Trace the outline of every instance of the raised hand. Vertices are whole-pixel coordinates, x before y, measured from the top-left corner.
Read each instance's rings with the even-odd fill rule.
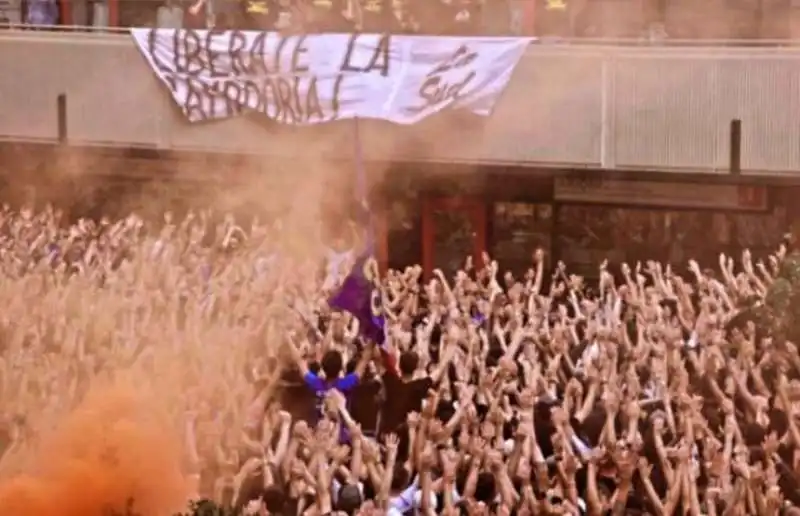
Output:
[[[575,477],[576,474],[580,468],[581,465],[579,460],[571,453],[566,453],[560,463],[560,466],[565,476],[570,479]]]
[[[423,452],[420,458],[420,468],[424,471],[428,471],[435,467],[437,460],[432,448],[428,447]]]
[[[752,257],[749,249],[745,249],[742,253],[742,264],[744,269],[748,274],[752,274],[753,270]]]
[[[335,447],[331,450],[330,455],[331,459],[335,462],[340,463],[344,462],[349,457],[350,451],[349,446],[344,445]]]
[[[378,445],[373,441],[369,439],[363,439],[361,442],[362,449],[362,453],[364,457],[365,462],[374,463],[378,461],[380,455],[380,451]]]
[[[446,482],[454,482],[456,475],[458,463],[458,453],[453,450],[447,450],[441,454],[442,468],[443,477]]]
[[[588,462],[595,464],[600,464],[607,456],[607,451],[604,446],[599,446],[590,451],[588,458]]]
[[[501,469],[504,465],[502,453],[496,450],[491,450],[486,453],[486,460],[487,464],[492,471],[497,471]]]
[[[399,444],[399,440],[396,434],[388,434],[385,438],[384,442],[388,453],[392,453],[396,452]]]

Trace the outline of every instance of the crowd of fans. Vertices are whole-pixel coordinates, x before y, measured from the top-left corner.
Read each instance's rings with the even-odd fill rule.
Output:
[[[784,39],[792,37],[800,26],[800,11],[789,1],[755,1],[728,2],[713,0],[699,3],[687,0],[638,0],[634,2],[615,0],[101,0],[0,0],[0,22],[45,25],[68,24],[101,28],[111,26],[150,26],[204,28],[238,28],[259,30],[310,31],[345,31],[360,30],[374,32],[445,34],[519,35],[564,38],[584,37],[601,38],[630,38],[658,42],[668,39]]]
[[[0,479],[25,469],[26,452],[56,415],[71,411],[95,385],[133,367],[170,386],[161,395],[176,408],[171,415],[184,430],[185,472],[202,512],[212,506],[234,508],[248,514],[499,514],[657,514],[760,515],[797,514],[800,508],[800,428],[797,420],[800,391],[800,355],[797,344],[769,335],[749,311],[760,304],[785,262],[786,245],[761,261],[746,252],[737,260],[720,254],[718,269],[703,269],[697,264],[622,263],[618,274],[599,263],[599,282],[589,285],[559,263],[549,272],[542,250],[532,251],[529,271],[517,279],[486,254],[478,264],[468,258],[453,278],[435,270],[427,280],[417,265],[380,274],[370,261],[362,271],[375,285],[375,308],[386,319],[384,346],[365,339],[355,317],[330,309],[328,301],[348,271],[361,244],[335,244],[324,261],[296,259],[302,251],[279,224],[238,227],[230,217],[213,224],[205,213],[177,221],[168,214],[159,228],[135,218],[62,224],[55,212],[0,210],[0,337],[0,392],[6,445],[0,458]]]

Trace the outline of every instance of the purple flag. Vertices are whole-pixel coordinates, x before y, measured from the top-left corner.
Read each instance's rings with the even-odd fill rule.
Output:
[[[372,218],[367,199],[367,189],[358,119],[354,119],[355,167],[356,177],[355,194],[360,206],[358,216],[359,222],[366,226],[366,240],[363,252],[359,256],[337,292],[332,295],[328,302],[332,308],[351,313],[359,322],[359,332],[362,338],[383,347],[385,340],[385,320],[382,314],[381,292],[369,278],[365,269],[374,250],[374,231]]]
[[[384,329],[385,323],[380,302],[380,292],[368,277],[365,270],[370,255],[368,250],[358,257],[351,270],[345,278],[339,290],[330,297],[329,302],[330,307],[351,313],[359,322],[359,333],[363,338],[380,346],[384,345],[385,337]]]

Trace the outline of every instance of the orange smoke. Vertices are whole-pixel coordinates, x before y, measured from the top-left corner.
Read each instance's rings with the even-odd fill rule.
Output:
[[[0,482],[0,514],[11,516],[107,516],[111,514],[126,515],[126,500],[133,499],[132,514],[139,516],[153,516],[170,515],[186,507],[187,485],[181,472],[181,443],[177,433],[137,388],[116,385],[107,389],[96,389],[88,394],[81,406],[59,422],[50,435],[43,436],[39,445],[30,452],[30,465],[24,468],[25,472]]]

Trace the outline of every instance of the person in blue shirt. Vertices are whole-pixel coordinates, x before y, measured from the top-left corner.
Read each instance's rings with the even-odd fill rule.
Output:
[[[336,350],[329,350],[325,352],[320,363],[322,376],[310,370],[309,366],[295,348],[294,356],[295,362],[301,373],[305,384],[314,392],[317,399],[317,417],[321,416],[321,411],[327,393],[332,389],[339,391],[347,398],[360,383],[361,378],[373,355],[373,347],[370,345],[363,348],[356,366],[353,372],[343,375],[344,367],[344,361],[341,353]]]
[[[334,388],[346,395],[349,392],[358,386],[361,377],[371,357],[371,350],[364,349],[355,369],[352,373],[341,375],[344,368],[343,358],[340,352],[335,350],[329,350],[324,354],[320,364],[324,377],[323,378],[311,371],[306,365],[304,371],[301,365],[301,371],[303,374],[304,381],[309,388],[318,393],[324,392]]]

